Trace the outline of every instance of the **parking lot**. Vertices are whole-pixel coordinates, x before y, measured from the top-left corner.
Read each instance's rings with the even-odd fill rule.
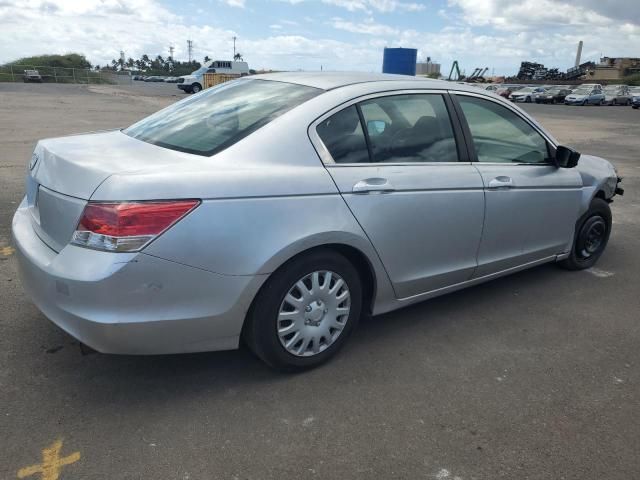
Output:
[[[83,354],[77,342],[44,318],[23,293],[10,240],[11,217],[23,195],[23,175],[33,147],[39,138],[125,126],[185,96],[172,84],[143,84],[126,86],[0,84],[0,479],[17,478],[21,469],[42,463],[43,450],[61,439],[61,479],[374,479],[622,479],[638,479],[640,422],[640,111],[625,107],[575,107],[528,104],[523,106],[563,143],[613,161],[624,180],[625,195],[613,203],[614,227],[609,246],[595,269],[571,273],[546,265],[362,322],[347,346],[332,363],[300,375],[282,375],[267,368],[245,349],[230,352],[144,357]]]

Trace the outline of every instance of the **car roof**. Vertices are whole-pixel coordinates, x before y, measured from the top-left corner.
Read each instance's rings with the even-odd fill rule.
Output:
[[[376,73],[356,72],[280,72],[276,73],[261,74],[252,76],[250,78],[285,82],[308,86],[325,90],[330,90],[355,84],[377,82],[394,82],[415,83],[417,88],[447,89],[454,86],[461,87],[462,85],[451,82],[404,75]]]

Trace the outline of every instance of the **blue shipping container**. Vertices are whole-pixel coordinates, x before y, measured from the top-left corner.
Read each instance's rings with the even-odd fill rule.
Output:
[[[403,48],[384,48],[382,72],[385,73],[399,74],[415,76],[416,72],[417,49]]]

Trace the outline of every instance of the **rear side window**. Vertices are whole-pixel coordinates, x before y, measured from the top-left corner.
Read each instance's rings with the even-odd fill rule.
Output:
[[[289,110],[322,93],[320,89],[288,83],[262,80],[243,80],[225,83],[206,90],[200,94],[170,106],[140,121],[123,131],[134,138],[159,146],[189,153],[209,156],[227,148]]]
[[[426,162],[458,162],[457,148],[451,121],[442,94],[405,94],[374,98],[346,108],[325,120],[317,126],[317,132],[336,163],[403,163]]]
[[[322,122],[317,127],[317,132],[326,147],[329,151],[333,159],[337,163],[364,163],[369,162],[369,158],[366,141],[356,106],[350,106],[338,112]]]
[[[360,106],[369,137],[373,162],[378,163],[446,162],[458,162],[458,157],[456,143],[449,115],[443,97],[435,94],[407,94],[409,95],[386,96],[364,101]]]

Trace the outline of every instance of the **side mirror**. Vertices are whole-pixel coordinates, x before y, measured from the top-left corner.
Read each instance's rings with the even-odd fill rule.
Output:
[[[568,147],[562,146],[558,146],[556,151],[555,160],[557,166],[563,168],[573,168],[577,165],[581,155],[580,153]]]

